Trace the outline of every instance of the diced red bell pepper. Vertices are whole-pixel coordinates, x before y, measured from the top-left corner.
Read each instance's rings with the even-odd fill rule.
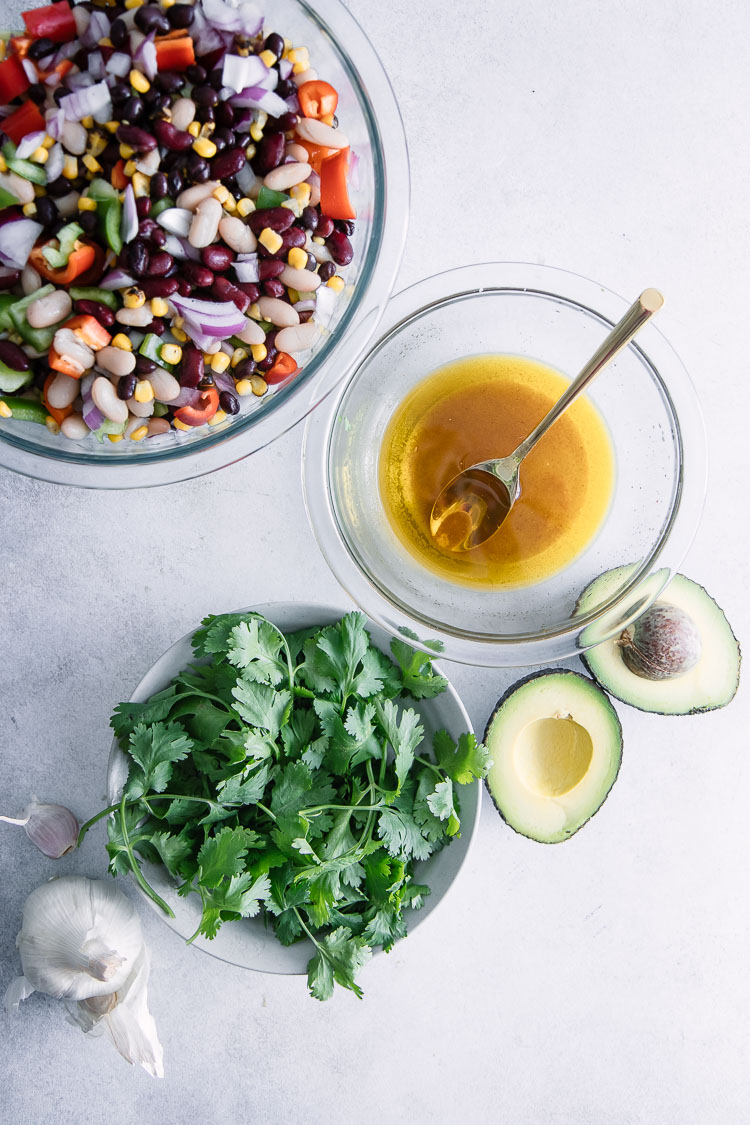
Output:
[[[20,57],[12,55],[0,63],[0,104],[8,104],[27,90],[31,83],[25,71]]]
[[[216,386],[203,389],[197,404],[180,407],[175,412],[175,419],[190,427],[198,427],[208,422],[217,412],[219,405],[219,393]]]
[[[23,59],[27,57],[28,51],[34,40],[30,36],[20,35],[18,36],[11,36],[9,40],[8,55],[14,54]]]
[[[50,346],[48,354],[48,365],[54,371],[59,372],[75,379],[80,379],[83,373],[79,366],[72,360],[66,356],[58,353],[53,344]],[[46,380],[44,389],[45,395],[49,384],[54,376],[51,376]],[[53,412],[45,401],[45,404],[56,421],[62,421]]]
[[[334,155],[323,160],[320,173],[320,198],[321,212],[332,219],[343,220],[351,220],[356,218],[356,212],[350,201],[348,193],[348,178],[349,147],[339,151]]]
[[[47,400],[47,396],[50,386],[56,377],[55,373],[51,373],[45,380],[42,395],[42,402],[48,412],[60,426],[61,422],[73,412],[73,405],[63,408],[55,408],[50,406]],[[53,358],[60,359],[55,351]],[[66,374],[70,374],[67,370],[62,372]],[[54,348],[52,348],[50,352],[54,352]],[[56,368],[53,370],[60,370],[60,368]]]
[[[111,340],[111,335],[94,316],[85,314],[73,316],[62,326],[70,330],[89,347],[94,351],[98,351],[109,344]]]
[[[130,181],[129,181],[124,172],[125,163],[123,159],[119,159],[114,166],[110,177],[112,185],[119,191],[124,191]]]
[[[82,242],[80,246],[72,251],[65,266],[58,268],[50,266],[43,254],[44,240],[33,247],[30,255],[29,262],[33,267],[44,279],[63,286],[72,284],[75,280],[80,279],[78,284],[86,284],[85,276],[90,272],[96,261],[96,252],[98,248],[91,244]],[[105,253],[101,250],[102,260]]]
[[[320,174],[323,161],[329,157],[334,155],[338,151],[325,146],[315,145],[308,141],[295,137],[295,144],[299,144],[308,151],[308,161],[315,172]]]
[[[335,88],[323,80],[317,79],[303,83],[297,91],[302,111],[305,117],[319,119],[335,113],[338,103],[338,94]]]
[[[262,374],[267,384],[271,385],[275,385],[285,381],[295,374],[299,369],[297,363],[290,354],[280,351],[277,355],[272,365],[268,371]]]
[[[156,36],[155,42],[157,61],[157,67],[159,71],[183,71],[189,66],[194,65],[195,61],[194,44],[192,38],[181,31],[176,31],[163,36]]]
[[[77,35],[77,28],[73,13],[67,0],[60,0],[60,2],[23,12],[22,15],[28,34],[35,39],[47,38],[57,43],[72,41]]]
[[[34,132],[45,130],[45,120],[37,105],[33,101],[28,101],[0,122],[0,129],[17,145],[27,135]]]

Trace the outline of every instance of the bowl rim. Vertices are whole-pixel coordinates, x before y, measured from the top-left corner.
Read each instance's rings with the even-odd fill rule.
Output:
[[[476,781],[468,788],[474,790],[476,801],[472,818],[461,822],[461,840],[465,839],[464,851],[452,880],[428,912],[411,911],[407,939],[440,909],[454,887],[466,865],[476,840],[483,801],[483,783]],[[155,670],[166,672],[171,668],[170,677],[184,666],[184,659],[176,659],[186,646],[192,650],[190,644],[198,624],[168,646],[144,673],[131,694],[128,702],[143,702],[155,693],[151,681]],[[262,614],[272,621],[274,613],[280,614],[309,611],[320,614],[321,622],[336,621],[353,609],[351,605],[297,601],[266,602],[227,612]],[[117,738],[113,737],[107,760],[107,797],[109,804],[118,803],[128,761],[119,745]],[[272,976],[304,976],[307,970],[291,968],[287,971],[241,964],[216,951],[213,943],[200,936],[190,944],[220,961],[250,971]],[[433,666],[446,680],[446,690],[441,696],[449,698],[460,720],[463,732],[476,733],[463,701],[441,665],[434,661]],[[167,916],[139,885],[131,871],[129,877],[139,894],[169,928],[180,937],[185,938],[177,918]],[[417,710],[432,705],[434,699],[424,699],[412,703]],[[294,944],[294,948],[312,950],[308,938]],[[373,958],[384,951],[377,946],[373,951]],[[367,628],[378,624],[368,619]]]
[[[706,434],[697,393],[683,362],[653,321],[643,331],[640,341],[631,343],[654,380],[672,417],[677,461],[671,511],[654,546],[630,576],[626,585],[598,609],[570,618],[568,623],[548,630],[513,634],[478,634],[437,623],[414,610],[380,584],[361,564],[338,520],[331,484],[330,459],[335,426],[344,398],[372,357],[407,324],[442,304],[485,292],[528,293],[561,301],[598,319],[605,327],[613,325],[632,303],[612,290],[577,273],[551,266],[520,262],[488,262],[459,267],[430,276],[398,292],[389,301],[378,336],[323,411],[309,417],[303,440],[303,490],[307,514],[316,542],[337,580],[367,615],[395,635],[404,635],[440,650],[448,658],[466,664],[509,667],[532,666],[577,655],[626,627],[660,594],[680,564],[695,535],[705,499],[707,480]],[[595,642],[586,630],[606,617],[610,624],[606,633],[597,632]],[[633,594],[649,577],[648,598],[634,601]],[[686,462],[683,432],[689,428],[691,448]],[[672,379],[669,388],[660,373],[667,365]]]
[[[404,252],[409,216],[410,178],[407,142],[400,110],[388,75],[372,42],[341,0],[293,0],[332,45],[349,77],[365,121],[372,146],[375,185],[372,230],[362,253],[362,270],[349,303],[333,333],[295,379],[270,396],[266,404],[232,422],[224,429],[217,427],[192,442],[173,440],[173,445],[150,451],[141,447],[130,457],[81,454],[60,439],[59,447],[36,446],[10,427],[0,427],[0,466],[32,478],[79,487],[119,489],[160,486],[202,476],[240,461],[288,432],[332,392],[363,353],[378,324],[392,292]]]

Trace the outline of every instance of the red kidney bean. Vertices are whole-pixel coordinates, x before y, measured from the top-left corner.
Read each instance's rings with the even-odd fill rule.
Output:
[[[174,260],[170,254],[163,250],[159,250],[149,256],[148,265],[146,272],[149,277],[158,277],[166,275],[174,264]]]
[[[235,257],[234,252],[225,246],[217,244],[213,244],[201,249],[201,260],[205,266],[212,270],[220,272],[229,268],[234,261]]]
[[[237,288],[248,297],[250,302],[253,303],[259,299],[260,295],[260,289],[258,285],[254,283],[243,283],[237,282]]]
[[[115,314],[109,307],[98,301],[85,299],[81,299],[74,302],[75,311],[80,314],[93,316],[103,328],[111,328],[115,323]]]
[[[149,261],[149,255],[147,247],[142,238],[138,237],[128,244],[126,252],[129,266],[136,275],[140,276],[148,273]]]
[[[175,198],[182,191],[185,185],[185,180],[180,168],[174,167],[167,172],[167,192]]]
[[[298,313],[301,324],[307,323],[313,316],[313,310],[305,310]]]
[[[340,231],[334,230],[327,239],[326,242],[335,263],[340,266],[346,266],[352,261],[353,255],[353,250],[350,242],[347,236]]]
[[[177,281],[178,285],[177,290],[180,296],[189,296],[192,291],[192,287],[187,280],[178,276]]]
[[[214,275],[212,270],[193,261],[187,260],[182,263],[181,268],[182,276],[192,285],[197,288],[206,288],[212,285],[214,281]]]
[[[181,386],[191,388],[198,387],[204,377],[205,371],[205,366],[202,352],[191,344],[183,346],[182,356],[179,373],[179,379]]]
[[[21,271],[13,271],[0,278],[0,290],[6,290],[12,288],[19,280]]]
[[[27,371],[29,368],[29,362],[24,352],[19,346],[8,340],[0,340],[0,361],[15,371]]]
[[[177,278],[173,277],[163,277],[155,279],[145,279],[140,286],[149,300],[155,297],[161,297],[166,298],[177,292],[179,283]]]
[[[140,375],[147,375],[156,370],[157,364],[153,361],[144,356],[139,353],[136,353],[135,358],[135,372]]]
[[[157,229],[156,221],[148,217],[141,219],[138,229],[139,235],[145,238],[150,238],[154,230]]]
[[[298,123],[299,118],[296,113],[288,112],[290,113],[283,114],[278,120],[278,127],[286,133],[292,131]]]
[[[230,300],[237,306],[240,311],[244,313],[251,304],[251,297],[224,277],[216,277],[212,288],[212,294],[218,301],[225,301]]]
[[[186,168],[187,175],[197,184],[207,182],[210,177],[210,167],[208,161],[204,158],[193,152],[189,156]]]
[[[166,325],[163,319],[159,318],[154,318],[149,324],[144,327],[144,332],[148,333],[152,333],[160,336],[163,335],[166,329]]]
[[[351,220],[335,220],[334,225],[335,229],[340,231],[349,237],[354,233],[355,227],[355,223]]]
[[[117,397],[123,400],[128,400],[133,396],[138,380],[138,375],[134,373],[130,373],[120,377],[117,384]]]
[[[137,151],[145,153],[151,151],[157,147],[157,138],[138,126],[121,124],[116,131],[117,140],[122,143],[130,146]]]
[[[279,165],[283,161],[286,139],[283,132],[274,132],[265,135],[258,144],[256,154],[252,162],[254,170],[261,175],[265,175]]]
[[[269,259],[264,259],[259,261],[259,280],[263,282],[273,278],[277,278],[283,271],[285,266],[285,262],[281,260]]]
[[[304,246],[306,239],[305,232],[298,227],[291,227],[285,231],[281,232],[282,243],[278,250],[273,253],[269,252],[260,242],[258,245],[258,252],[262,259],[285,259],[290,249]]]
[[[124,121],[131,124],[137,123],[143,116],[146,108],[143,100],[135,94],[126,100],[121,112],[121,116]]]
[[[190,149],[194,140],[191,134],[186,131],[178,130],[172,123],[162,119],[158,119],[153,122],[154,132],[158,142],[171,152],[182,152]]]
[[[233,415],[239,413],[239,400],[235,394],[227,390],[223,390],[219,396],[219,406],[227,415]]]
[[[164,247],[167,237],[166,231],[157,226],[151,233],[150,240],[156,247]]]
[[[257,236],[267,227],[280,233],[285,231],[294,223],[294,213],[287,208],[279,206],[251,212],[248,218],[250,227]]]
[[[151,199],[146,196],[136,198],[136,211],[139,219],[144,219],[148,217],[151,209]]]
[[[330,236],[334,229],[334,223],[327,215],[320,215],[317,227],[316,234],[321,237],[326,238]]]
[[[267,354],[265,358],[258,363],[258,370],[262,372],[268,371],[273,365],[278,354],[277,350],[274,346],[266,344],[267,350]]]
[[[280,298],[284,297],[286,290],[283,283],[274,278],[272,278],[263,282],[262,288],[264,295],[271,297]]]
[[[165,197],[168,193],[167,175],[163,172],[159,171],[153,174],[150,181],[150,192],[152,199],[157,200]]]
[[[257,371],[257,363],[252,358],[248,357],[247,359],[241,361],[233,370],[233,377],[238,380],[249,377]]]
[[[240,147],[228,148],[211,160],[211,178],[220,181],[228,177],[234,176],[245,166],[246,160],[245,150]]]

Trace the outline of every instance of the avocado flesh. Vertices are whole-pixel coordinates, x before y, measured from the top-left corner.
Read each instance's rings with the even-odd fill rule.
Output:
[[[494,761],[485,783],[501,816],[516,832],[542,843],[558,843],[570,838],[601,807],[618,774],[622,749],[622,734],[618,717],[606,695],[588,677],[561,668],[532,675],[512,687],[500,701],[487,726],[485,740]]]
[[[701,657],[694,666],[680,675],[670,679],[650,680],[631,672],[623,661],[617,638],[599,644],[582,655],[583,663],[601,686],[612,696],[640,710],[667,715],[687,715],[723,708],[733,699],[738,687],[741,655],[739,645],[723,612],[702,586],[681,574],[675,574],[656,601],[677,606],[692,619],[701,637]],[[603,602],[621,586],[628,568],[618,568],[602,575],[587,587],[579,599],[577,608],[581,613]]]

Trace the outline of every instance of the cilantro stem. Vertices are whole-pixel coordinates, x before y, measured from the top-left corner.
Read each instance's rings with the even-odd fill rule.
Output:
[[[421,764],[429,768],[439,776],[443,781],[444,775],[441,769],[434,763],[420,756],[415,755],[415,760]]]
[[[101,811],[84,823],[80,829],[77,841],[77,847],[81,846],[84,838],[90,828],[101,819],[114,812],[120,807],[120,803],[109,806]]]
[[[119,814],[120,828],[125,846],[126,853],[137,882],[147,896],[157,903],[168,916],[174,918],[174,912],[150,885],[144,877],[134,853],[126,825],[125,811],[128,803],[124,792],[119,807]]]
[[[175,800],[195,801],[205,803],[213,807],[226,807],[220,802],[206,797],[184,794],[170,794],[166,793],[156,794],[151,793],[146,796],[129,800],[124,799],[127,807],[143,802],[150,811],[149,802],[166,799]],[[77,847],[80,847],[87,832],[98,821],[124,807],[121,801],[102,810],[82,825],[77,840]]]
[[[305,922],[298,908],[293,906],[293,910],[302,928],[310,939],[321,953],[328,959],[325,949],[317,940],[314,935]]]
[[[256,807],[260,809],[268,815],[276,824],[277,818],[273,812],[263,804],[260,802],[256,802]]]

